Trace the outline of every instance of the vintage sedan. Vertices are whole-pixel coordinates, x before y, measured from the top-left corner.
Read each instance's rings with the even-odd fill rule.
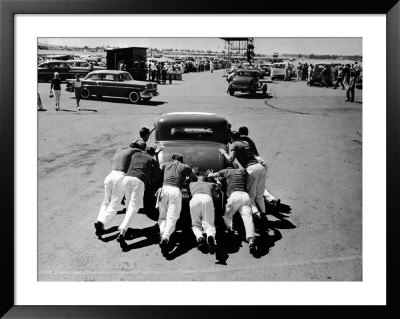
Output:
[[[149,82],[133,80],[132,76],[127,71],[107,70],[99,70],[88,73],[82,80],[82,88],[81,97],[84,99],[89,99],[92,95],[96,95],[99,99],[105,96],[127,98],[132,103],[138,103],[141,101],[148,102],[152,97],[160,95],[157,91],[157,84]],[[67,86],[66,90],[71,92],[73,89],[73,79],[69,79],[67,82]]]
[[[267,84],[259,82],[259,70],[254,70],[238,69],[235,75],[232,80],[229,84],[228,88],[228,92],[230,95],[234,95],[235,91],[246,92],[250,92],[254,97],[257,91],[262,90],[263,94],[267,94]]]
[[[322,71],[325,67],[326,66],[328,67],[332,64],[330,63],[316,63],[314,67],[310,74],[309,84],[312,86],[316,83],[320,84],[322,80]],[[329,71],[329,75],[327,79],[328,83],[328,85],[333,85],[333,81],[330,73]]]
[[[197,167],[200,175],[210,169],[216,172],[226,168],[228,164],[224,156],[220,154],[219,149],[224,149],[228,152],[228,141],[230,130],[226,119],[213,113],[187,112],[177,112],[164,114],[158,117],[154,124],[154,138],[158,149],[157,160],[160,164],[171,160],[172,155],[177,153],[183,155],[184,162],[191,167]],[[189,187],[189,180],[187,180],[182,189],[182,197],[186,206],[191,197]],[[222,191],[221,196],[215,200],[215,207],[219,212],[223,212],[223,204],[226,197]]]
[[[38,82],[49,82],[54,76],[54,72],[58,72],[61,80],[64,81],[67,79],[75,77],[76,74],[78,74],[82,77],[86,76],[90,70],[85,67],[76,67],[71,65],[65,60],[48,60],[43,62],[38,65]]]
[[[84,60],[69,60],[67,61],[68,65],[69,65],[74,68],[84,68],[88,70],[89,71],[99,70],[103,70],[107,68],[106,67],[102,65],[99,64],[99,62],[91,62],[91,65],[88,61]]]

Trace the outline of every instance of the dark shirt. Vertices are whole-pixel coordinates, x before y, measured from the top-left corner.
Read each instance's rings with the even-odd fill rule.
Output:
[[[153,178],[157,179],[160,174],[159,167],[155,159],[146,153],[142,152],[137,152],[132,155],[128,171],[127,170],[126,176],[129,176],[138,178],[146,184]]]
[[[193,196],[196,194],[206,194],[212,196],[212,190],[215,189],[216,189],[216,184],[202,181],[198,181],[196,182],[191,182],[189,186],[192,197]]]
[[[113,158],[112,163],[112,170],[122,171],[122,172],[126,173],[129,167],[132,155],[136,152],[140,152],[140,150],[135,148],[127,147],[129,148],[119,148],[116,152]]]
[[[235,151],[235,156],[238,161],[243,168],[247,168],[247,167],[258,163],[257,159],[256,159],[254,154],[251,150],[250,144],[245,141],[235,141],[231,146],[231,151]]]
[[[136,144],[136,147],[142,150],[145,150],[147,145],[145,141],[141,138],[138,139],[132,143]]]
[[[164,163],[163,169],[164,171],[164,185],[168,185],[177,187],[182,188],[185,177],[191,174],[191,168],[186,164],[181,163],[177,161],[172,161],[174,162],[168,162]]]
[[[245,135],[241,135],[241,139],[246,142],[248,142],[249,145],[252,152],[255,156],[259,156],[259,154],[254,142],[252,139]]]
[[[60,78],[56,79],[58,78],[53,78],[51,81],[51,88],[53,88],[55,90],[61,90],[61,80]]]
[[[219,177],[224,177],[227,183],[227,195],[230,196],[232,192],[239,191],[247,192],[247,180],[248,174],[246,170],[242,169],[225,169],[218,172]]]

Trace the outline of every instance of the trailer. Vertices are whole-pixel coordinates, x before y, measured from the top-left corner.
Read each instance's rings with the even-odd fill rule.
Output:
[[[132,76],[135,80],[139,80],[146,81],[148,73],[147,62],[147,48],[143,47],[127,47],[129,48],[107,49],[107,69],[112,70],[121,70],[128,71]]]

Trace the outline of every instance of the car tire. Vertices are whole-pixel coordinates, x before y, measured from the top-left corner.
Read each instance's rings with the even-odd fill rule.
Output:
[[[144,103],[148,103],[151,99],[152,98],[142,98],[142,99]]]
[[[263,96],[264,95],[266,95],[267,91],[267,84],[264,84],[262,87]]]
[[[234,90],[229,90],[229,93],[232,97],[234,94]]]
[[[90,90],[86,87],[82,88],[81,94],[81,98],[84,99],[89,99],[91,95],[91,94]]]
[[[140,100],[140,95],[139,93],[135,91],[131,91],[128,96],[129,99],[131,103],[135,104],[139,102]]]

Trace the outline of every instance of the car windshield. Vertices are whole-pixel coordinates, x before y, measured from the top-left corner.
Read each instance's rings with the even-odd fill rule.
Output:
[[[256,77],[258,76],[257,72],[252,72],[240,71],[236,73],[238,74],[237,75],[241,76],[250,77]]]
[[[89,67],[88,63],[86,62],[70,62],[69,64],[74,67]]]

